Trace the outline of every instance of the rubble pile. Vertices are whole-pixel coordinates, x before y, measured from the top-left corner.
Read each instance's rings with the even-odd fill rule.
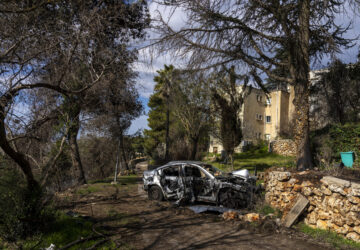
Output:
[[[275,140],[270,142],[269,145],[269,149],[273,152],[280,155],[287,156],[295,156],[296,154],[296,146],[294,141],[290,139],[284,139],[282,140]]]
[[[357,183],[329,176],[315,178],[309,173],[298,174],[287,172],[274,171],[268,173],[265,179],[266,191],[265,200],[273,207],[277,208],[283,212],[283,219],[285,217],[293,205],[299,194],[303,195],[308,199],[310,203],[309,207],[305,211],[304,222],[311,227],[333,231],[355,241],[360,242],[360,183]],[[310,178],[306,178],[306,175],[310,175]]]
[[[224,220],[228,221],[231,220],[236,220],[238,219],[247,222],[257,222],[262,221],[268,218],[272,218],[269,216],[261,216],[260,214],[256,213],[240,214],[239,212],[235,211],[225,211],[222,216]]]

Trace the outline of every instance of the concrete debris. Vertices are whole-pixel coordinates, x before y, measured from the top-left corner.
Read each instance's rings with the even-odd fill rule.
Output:
[[[224,212],[222,216],[224,218],[222,219],[229,220],[234,220],[239,218],[239,213],[235,211],[226,211],[228,212]]]
[[[246,214],[242,216],[242,220],[248,222],[256,222],[261,220],[261,218],[259,214],[257,213],[250,213]]]

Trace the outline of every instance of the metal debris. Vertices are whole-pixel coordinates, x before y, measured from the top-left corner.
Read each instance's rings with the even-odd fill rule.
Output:
[[[230,211],[234,212],[241,213],[241,211],[228,208],[224,207],[217,206],[201,205],[198,205],[194,206],[189,206],[188,208],[198,214],[200,213],[207,212],[216,212],[220,214]]]

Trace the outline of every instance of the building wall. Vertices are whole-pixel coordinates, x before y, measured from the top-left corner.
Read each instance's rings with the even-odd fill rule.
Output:
[[[210,141],[209,152],[212,153],[221,153],[222,149],[223,151],[224,149],[220,141],[216,138],[212,136],[210,136]]]
[[[264,139],[264,127],[265,103],[266,98],[263,91],[256,89],[252,89],[249,95],[245,98],[243,106],[242,126],[243,130],[243,140],[250,141],[258,139]],[[261,97],[261,101],[259,100]]]
[[[292,125],[295,115],[295,106],[293,102],[295,95],[294,87],[289,85],[286,91],[280,90],[272,91],[268,96],[271,100],[270,104],[268,103],[266,94],[261,89],[252,89],[250,93],[245,98],[243,106],[239,116],[242,122],[243,138],[244,141],[255,141],[259,139],[266,140],[274,140],[279,138],[283,134],[291,134]],[[213,152],[214,145],[220,153],[223,148],[219,141],[213,140],[213,144],[210,145],[209,152]],[[325,124],[316,113],[311,122],[312,126],[320,126],[314,121],[320,122],[322,126]],[[310,72],[310,77],[312,84],[316,84],[318,77],[316,73],[325,71],[321,71],[316,71]],[[318,108],[320,106],[315,100],[311,99],[311,109]],[[271,116],[271,122],[266,122],[266,116]],[[257,98],[261,95],[261,101]],[[239,87],[239,91],[241,91],[242,87]],[[258,119],[260,115],[262,119]]]

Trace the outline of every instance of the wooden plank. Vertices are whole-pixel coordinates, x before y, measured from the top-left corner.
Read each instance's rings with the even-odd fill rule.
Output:
[[[291,227],[296,220],[302,213],[305,209],[309,203],[309,202],[303,195],[299,194],[299,196],[295,204],[287,215],[285,219],[284,224],[287,227]]]

